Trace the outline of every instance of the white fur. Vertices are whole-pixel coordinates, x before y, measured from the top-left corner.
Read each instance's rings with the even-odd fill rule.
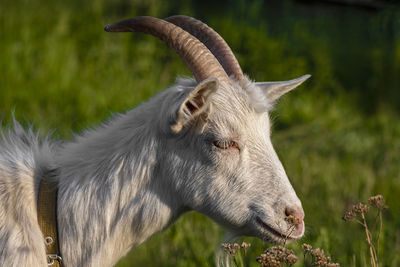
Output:
[[[29,129],[26,133],[18,123],[14,121],[14,129],[3,135],[0,145],[0,266],[47,266],[43,237],[37,223],[36,202],[39,180],[49,171],[54,172],[59,183],[58,208],[58,222],[62,255],[66,266],[112,266],[133,247],[137,246],[154,234],[166,228],[185,211],[194,210],[205,214],[238,235],[253,235],[269,241],[280,242],[280,238],[261,229],[255,222],[256,215],[278,230],[287,227],[284,211],[287,206],[302,207],[271,144],[268,111],[272,106],[260,89],[247,79],[239,83],[232,80],[232,85],[222,84],[207,100],[207,107],[178,133],[171,132],[171,125],[176,118],[180,106],[197,85],[193,79],[178,80],[176,84],[126,114],[118,115],[96,129],[86,131],[70,142],[54,142],[47,138],[42,140]],[[213,145],[213,141],[221,139],[236,140],[240,149],[220,150]]]

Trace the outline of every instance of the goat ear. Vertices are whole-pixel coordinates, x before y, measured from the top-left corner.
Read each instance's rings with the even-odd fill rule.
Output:
[[[260,88],[261,88],[269,101],[274,102],[278,99],[283,95],[297,87],[311,76],[307,74],[298,78],[287,81],[271,82],[256,82],[255,84]]]
[[[218,79],[211,78],[203,81],[195,87],[185,99],[180,106],[177,112],[175,122],[171,126],[171,128],[174,133],[178,133],[183,127],[187,123],[202,113],[207,110],[208,104],[208,98],[211,94],[214,91],[218,88],[219,84]]]

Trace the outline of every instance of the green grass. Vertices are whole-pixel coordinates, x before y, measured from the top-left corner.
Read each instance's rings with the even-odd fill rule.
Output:
[[[181,13],[201,18],[220,32],[234,50],[245,72],[257,81],[288,79],[308,73],[313,75],[311,80],[281,101],[272,115],[274,119],[273,143],[305,208],[307,232],[303,240],[289,247],[298,251],[303,242],[326,249],[343,266],[368,266],[368,252],[363,233],[358,225],[345,223],[340,219],[344,209],[353,203],[378,193],[384,194],[390,209],[385,215],[380,255],[382,266],[400,266],[400,125],[400,35],[397,22],[400,13],[396,10],[374,12],[345,7],[304,6],[290,1],[280,3],[233,1],[226,7],[217,6],[212,2],[179,1],[172,3],[159,0],[146,1],[98,0],[85,3],[76,0],[66,1],[44,1],[2,0],[0,4],[0,118],[4,125],[10,124],[12,112],[24,124],[32,123],[44,133],[53,129],[55,138],[71,139],[73,133],[98,124],[115,112],[121,112],[136,106],[172,83],[178,75],[191,75],[175,53],[153,37],[136,34],[112,34],[103,32],[103,25],[140,14],[161,17]],[[118,266],[213,266],[215,253],[225,232],[211,220],[199,214],[192,212],[185,215],[167,230],[157,235],[122,259]],[[246,266],[257,266],[255,259],[268,245],[254,238],[243,238],[253,244],[244,260]]]

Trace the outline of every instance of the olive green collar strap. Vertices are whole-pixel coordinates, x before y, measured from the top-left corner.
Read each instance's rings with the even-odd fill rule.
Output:
[[[41,181],[39,186],[38,201],[38,222],[41,230],[43,234],[44,240],[46,246],[46,250],[48,266],[59,267],[63,267],[62,259],[59,247],[58,237],[57,222],[57,192],[58,190],[56,181],[46,175]]]

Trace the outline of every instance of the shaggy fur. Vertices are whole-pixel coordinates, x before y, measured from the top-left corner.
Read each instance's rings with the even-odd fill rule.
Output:
[[[47,266],[43,236],[37,222],[36,204],[39,181],[47,171],[53,171],[59,184],[58,207],[58,222],[61,251],[66,266],[112,266],[133,247],[137,246],[154,234],[166,228],[185,211],[194,210],[205,214],[238,235],[253,235],[272,242],[280,242],[281,238],[256,223],[256,218],[260,218],[277,231],[286,230],[285,207],[295,207],[301,209],[301,205],[271,144],[268,111],[271,106],[262,90],[249,80],[238,82],[232,80],[232,85],[222,84],[208,97],[198,113],[190,114],[182,129],[176,133],[171,131],[171,126],[177,119],[180,108],[197,85],[193,79],[182,80],[126,114],[118,115],[96,129],[86,131],[70,142],[56,143],[47,138],[41,140],[32,130],[24,131],[18,123],[14,121],[14,129],[2,134],[0,146],[0,266]],[[238,148],[219,149],[212,143],[216,140],[233,140],[238,144]]]

